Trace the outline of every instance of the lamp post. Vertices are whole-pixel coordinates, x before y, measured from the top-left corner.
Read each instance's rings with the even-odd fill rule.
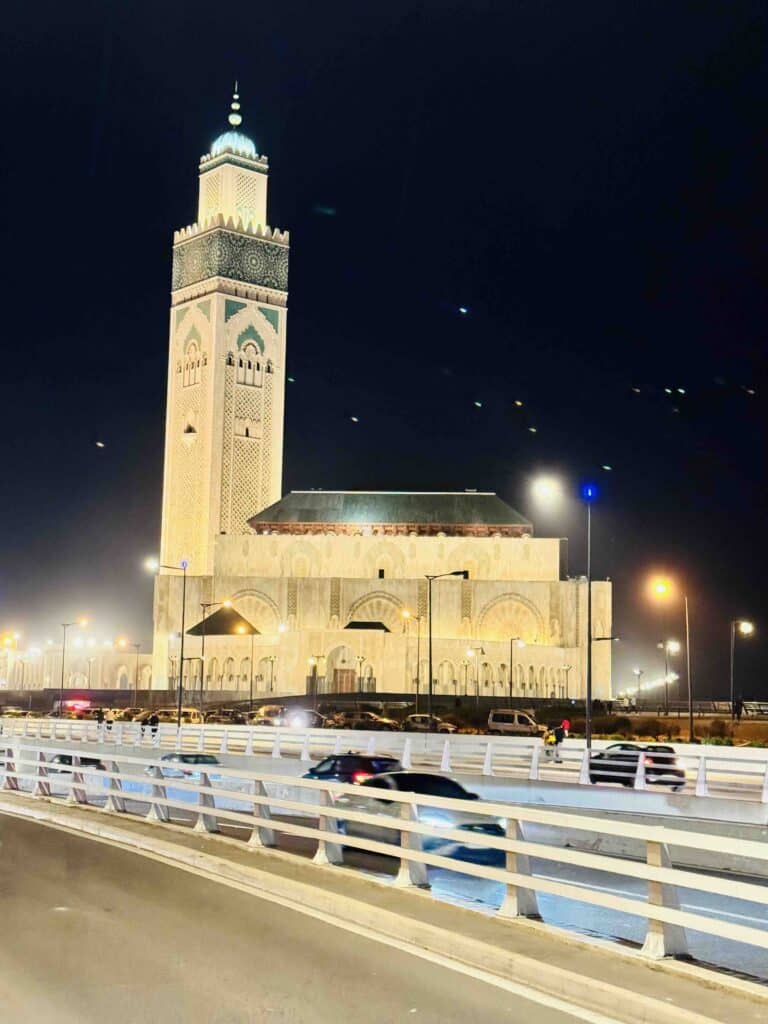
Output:
[[[90,690],[92,686],[92,669],[93,663],[96,659],[92,656],[87,659],[88,667],[88,689]]]
[[[585,734],[585,743],[587,750],[591,750],[592,734],[592,578],[591,562],[592,556],[592,502],[597,498],[597,489],[594,484],[588,483],[582,487],[582,497],[585,503],[587,516],[586,560],[587,596],[587,616],[586,683]]]
[[[183,575],[182,594],[181,627],[179,659],[179,675],[177,701],[177,730],[181,726],[183,695],[184,643],[185,629],[186,595],[187,570],[189,564],[187,559],[182,560],[178,566],[162,564],[156,559],[150,558],[145,561],[145,566],[148,571],[156,572],[160,569],[165,569],[169,571],[181,571]]]
[[[60,686],[59,701],[58,717],[61,718],[63,713],[64,693],[66,652],[67,630],[71,627],[76,625],[83,629],[88,625],[88,621],[85,617],[74,621],[61,624],[63,633],[62,652],[62,660]]]
[[[664,680],[665,702],[665,715],[669,716],[669,685],[671,675],[670,666],[670,657],[678,654],[680,650],[680,645],[678,641],[672,639],[660,642],[657,646],[664,651],[664,659],[665,671]]]
[[[467,657],[473,660],[469,663],[474,665],[474,676],[475,688],[476,704],[479,705],[479,679],[480,667],[479,656],[483,656],[485,652],[481,646],[467,648]]]
[[[563,671],[565,674],[565,699],[568,700],[569,698],[569,690],[568,683],[569,673],[572,669],[572,665],[566,664],[562,666]]]
[[[688,595],[683,593],[684,620],[685,628],[687,692],[689,742],[693,742],[695,737],[694,732],[693,685],[691,665],[690,620]],[[661,601],[672,599],[674,595],[675,585],[671,579],[657,577],[650,580],[649,588],[652,598]]]
[[[641,697],[641,680],[644,670],[636,666],[633,670],[633,674],[635,675],[637,682],[637,699],[639,700]]]
[[[730,627],[730,697],[731,717],[733,718],[735,714],[734,709],[734,699],[735,695],[734,686],[734,677],[735,655],[736,637],[737,633],[742,637],[748,637],[753,635],[754,631],[754,625],[751,621],[735,619],[731,621]]]
[[[268,661],[270,665],[270,693],[274,693],[274,667],[276,659],[276,655],[272,655],[268,657]]]
[[[318,669],[318,662],[321,655],[313,655],[307,660],[310,667],[310,684],[312,692],[313,702],[313,710],[317,711],[317,691]]]
[[[200,602],[202,612],[201,649],[201,675],[200,698],[200,709],[202,714],[204,704],[205,666],[206,621],[208,613],[208,609],[215,607],[231,607],[232,603],[229,599],[219,602]]]
[[[509,690],[510,703],[513,697],[514,671],[515,666],[514,661],[514,652],[515,646],[524,647],[525,644],[520,637],[515,636],[515,637],[510,638],[510,665]]]
[[[423,616],[411,613],[408,609],[404,609],[401,614],[403,618],[407,620],[412,619],[416,621],[417,625],[416,650],[416,669],[415,682],[416,686],[415,701],[415,712],[419,713],[420,677],[420,640],[421,624]]]
[[[468,579],[469,575],[468,570],[455,570],[450,572],[424,575],[428,583],[428,670],[429,676],[427,694],[427,709],[431,731],[434,725],[432,715],[433,673],[433,626],[432,603],[432,585],[434,580],[450,576]]]

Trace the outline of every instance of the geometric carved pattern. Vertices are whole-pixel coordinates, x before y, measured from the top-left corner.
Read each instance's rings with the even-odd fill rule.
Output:
[[[472,584],[468,581],[462,581],[461,588],[461,615],[462,619],[466,619],[471,618],[472,610]]]
[[[333,577],[330,582],[330,617],[338,617],[340,613],[341,585],[341,580],[337,577]]]
[[[427,581],[423,580],[418,582],[418,596],[417,603],[418,609],[417,614],[423,618],[427,616],[427,608],[428,586]]]
[[[268,506],[271,499],[271,475],[274,441],[273,423],[274,373],[265,373],[264,378],[262,413],[262,432],[260,486],[257,506],[259,510]],[[246,512],[246,519],[255,514],[252,509]]]
[[[297,613],[297,604],[298,582],[295,578],[288,578],[287,599],[287,614],[294,617]]]
[[[229,533],[231,518],[230,499],[231,495],[234,411],[234,367],[227,362],[225,366],[224,399],[222,450],[221,485],[220,504],[220,518],[219,531],[225,533]]]
[[[265,307],[259,306],[258,308],[260,313],[267,319],[276,332],[279,330],[279,315],[278,311]]]
[[[173,256],[172,290],[177,290],[212,277],[224,277],[281,291],[287,291],[288,279],[288,248],[256,237],[250,237],[221,228],[216,228],[191,240],[175,245]]]
[[[245,309],[247,305],[246,303],[237,301],[236,300],[226,299],[225,302],[225,323],[243,309]]]
[[[244,225],[250,224],[255,227],[256,214],[255,210],[260,198],[260,190],[257,186],[257,180],[250,175],[237,175],[235,193],[235,210],[237,217],[241,219]]]
[[[509,593],[498,597],[487,604],[479,616],[476,633],[478,640],[493,641],[508,641],[515,636],[529,644],[547,642],[548,638],[544,622],[540,612],[532,602],[518,594]]]
[[[350,608],[348,612],[348,621],[382,622],[392,632],[402,632],[402,602],[387,592],[375,591],[356,601]]]

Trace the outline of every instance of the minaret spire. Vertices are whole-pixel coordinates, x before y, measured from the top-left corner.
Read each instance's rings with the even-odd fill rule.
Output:
[[[236,80],[231,106],[231,111],[228,117],[229,124],[236,127],[242,123],[242,117],[239,112],[240,108],[238,87],[238,83]]]

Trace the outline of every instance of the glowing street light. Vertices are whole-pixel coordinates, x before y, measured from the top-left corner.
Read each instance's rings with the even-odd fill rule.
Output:
[[[88,619],[84,617],[80,617],[79,619],[61,624],[63,637],[62,646],[62,657],[59,701],[58,716],[62,718],[64,701],[65,670],[67,631],[71,626],[77,626],[81,628],[86,628],[88,624]]]
[[[531,485],[531,494],[535,501],[542,504],[549,505],[557,504],[563,498],[563,486],[561,481],[558,477],[546,475],[535,478]]]
[[[740,637],[747,638],[753,635],[755,630],[754,624],[748,620],[731,620],[730,639],[730,694],[731,718],[735,717],[734,704],[735,691],[734,690],[734,675],[735,657],[736,639],[737,633]]]
[[[679,678],[676,674],[670,672],[670,656],[675,656],[680,653],[681,645],[678,641],[671,639],[657,643],[658,648],[664,650],[665,672],[664,678],[665,682],[665,714],[669,715],[669,683]]]
[[[401,616],[405,621],[414,620],[417,624],[416,647],[416,666],[415,685],[416,689],[415,698],[415,712],[419,713],[420,679],[420,641],[421,627],[423,616],[412,613],[408,608],[401,609]],[[408,646],[406,640],[406,676],[407,674],[407,663],[408,657],[407,652]]]
[[[144,567],[148,572],[156,573],[161,569],[172,571],[181,571],[183,575],[182,594],[181,626],[179,660],[179,675],[177,699],[177,729],[181,728],[183,694],[184,646],[186,602],[186,582],[189,563],[187,559],[182,559],[178,566],[162,564],[157,557],[152,556],[144,560]]]
[[[689,602],[687,594],[683,594],[685,629],[686,661],[687,693],[689,728],[689,742],[694,742],[693,695],[693,683],[691,669],[690,622],[689,609]],[[654,576],[648,579],[647,589],[650,596],[655,602],[663,603],[674,600],[677,594],[677,586],[671,578],[662,576]]]
[[[432,585],[435,580],[448,577],[459,577],[465,580],[469,578],[469,572],[465,570],[456,570],[435,574],[424,574],[427,581],[427,610],[428,632],[428,672],[427,709],[431,731],[434,727],[432,712],[433,676],[433,664],[432,591]]]

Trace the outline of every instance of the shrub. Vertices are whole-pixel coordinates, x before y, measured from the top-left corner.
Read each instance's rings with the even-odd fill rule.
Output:
[[[726,738],[729,734],[729,730],[728,723],[723,719],[717,718],[710,721],[708,733],[710,738],[715,739],[715,738],[722,739]]]
[[[679,721],[668,721],[666,724],[666,734],[670,740],[680,736],[681,728]]]
[[[658,740],[659,736],[664,732],[665,726],[658,718],[652,718],[646,720],[638,726],[638,731],[641,731],[655,740]]]

